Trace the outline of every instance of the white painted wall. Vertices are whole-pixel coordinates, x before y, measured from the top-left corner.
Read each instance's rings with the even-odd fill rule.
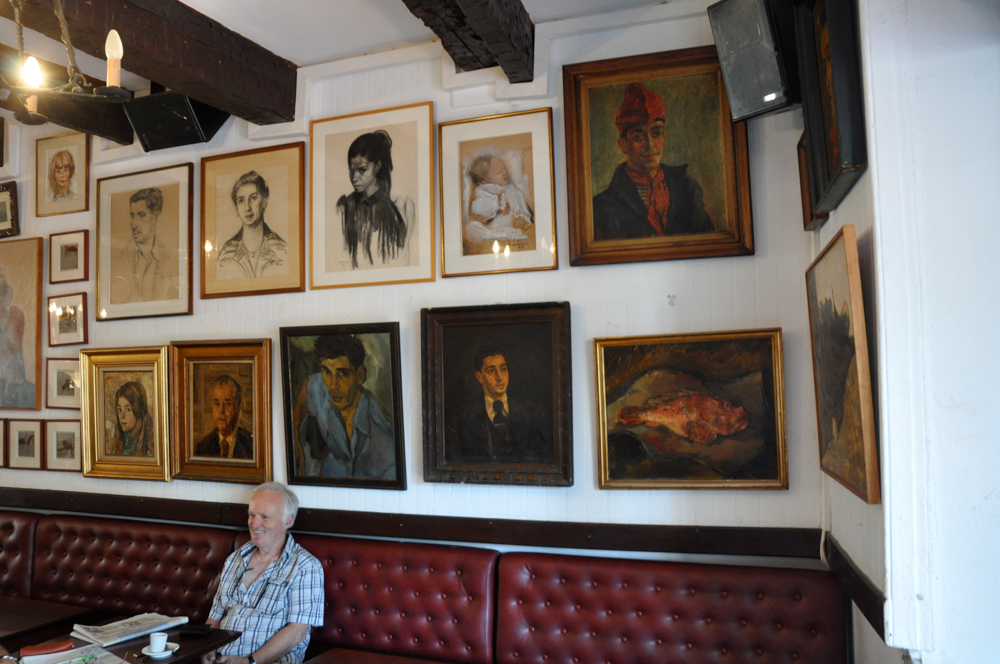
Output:
[[[750,123],[753,208],[757,251],[753,257],[572,268],[568,265],[563,115],[561,105],[561,65],[567,63],[709,44],[713,42],[702,2],[687,2],[539,27],[548,69],[528,93],[541,98],[496,102],[494,80],[487,76],[454,79],[440,60],[441,48],[434,44],[343,61],[304,71],[312,94],[304,108],[312,119],[433,99],[437,122],[545,106],[553,106],[560,270],[555,271],[444,279],[434,283],[312,291],[300,294],[194,301],[194,316],[90,324],[91,348],[165,343],[175,340],[270,337],[277,348],[279,326],[399,320],[401,335],[408,491],[404,492],[298,487],[304,505],[311,507],[445,515],[649,524],[817,527],[820,519],[820,483],[803,274],[809,258],[810,240],[801,228],[795,146],[802,129],[800,113],[788,113]],[[789,491],[600,491],[597,487],[593,337],[777,327],[784,329],[790,487]],[[572,305],[572,330],[575,486],[566,489],[428,484],[422,480],[419,312],[422,307],[542,301],[567,299]],[[240,501],[247,491],[243,486],[209,482],[177,481],[163,483],[87,478],[78,475],[0,469],[2,485],[211,501]],[[291,139],[250,140],[246,122],[230,121],[208,146],[181,148],[92,165],[90,186],[98,178],[174,164]],[[24,236],[95,227],[95,212],[35,219],[33,178],[22,175],[19,179]],[[277,479],[285,478],[285,445],[276,352],[273,385],[274,456]],[[34,139],[60,131],[54,126],[22,131],[23,173],[34,172]],[[81,285],[45,286],[45,295],[79,290]],[[257,136],[296,130],[249,128]],[[39,418],[68,417],[67,411],[41,411]],[[66,350],[44,348],[44,356],[63,356]],[[93,298],[94,280],[85,285]]]

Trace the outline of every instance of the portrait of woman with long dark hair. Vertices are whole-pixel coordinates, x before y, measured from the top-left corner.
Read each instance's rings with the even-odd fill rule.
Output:
[[[115,429],[106,446],[107,454],[130,456],[153,456],[154,436],[154,423],[147,406],[146,392],[142,384],[136,381],[130,381],[121,385],[116,392],[114,402]]]

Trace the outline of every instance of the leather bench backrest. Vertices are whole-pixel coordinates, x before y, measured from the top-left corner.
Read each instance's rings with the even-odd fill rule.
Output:
[[[0,511],[0,595],[26,598],[30,597],[30,586],[32,571],[35,528],[41,515],[23,512]]]
[[[234,532],[220,529],[145,522],[55,515],[42,517],[37,526],[32,591],[32,598],[84,606],[125,615],[153,612],[171,616],[186,615],[193,622],[204,622],[208,616],[225,559],[232,552]]]
[[[494,593],[498,552],[484,549],[319,536],[297,535],[296,540],[319,559],[324,569],[326,602],[323,627],[314,632],[313,641],[340,647],[391,653],[440,661],[491,664],[493,660]]]
[[[845,602],[843,591],[830,573],[802,570],[720,566],[514,553],[501,556],[498,597],[497,662],[503,664],[564,664],[719,663],[734,662],[838,664],[846,663]]]

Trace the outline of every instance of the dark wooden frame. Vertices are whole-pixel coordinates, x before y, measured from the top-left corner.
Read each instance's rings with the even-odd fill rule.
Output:
[[[573,486],[572,382],[570,305],[567,301],[544,303],[421,309],[422,380],[424,425],[423,445],[425,482],[437,482],[540,486]],[[443,340],[443,330],[448,327],[498,326],[541,322],[552,327],[552,398],[551,402],[554,464],[448,462],[445,457],[445,434],[448,416],[444,396],[444,369],[447,353]]]
[[[192,224],[194,196],[193,163],[183,163],[104,178],[97,180],[97,234],[96,238],[97,252],[97,277],[95,307],[95,321],[102,322],[116,320],[182,315],[191,315],[193,311],[193,284],[192,253],[195,249],[192,242],[193,238]],[[179,308],[175,311],[167,311],[155,313],[133,313],[129,315],[108,316],[102,313],[106,309],[102,306],[101,279],[102,235],[101,235],[102,184],[109,181],[138,176],[187,167],[187,206],[178,208],[178,238],[182,239],[186,228],[188,253],[186,264],[187,290],[185,308]],[[177,300],[164,302],[178,302],[183,307],[185,300],[183,292]],[[183,276],[185,268],[178,264],[178,281]],[[108,238],[108,251],[110,252],[110,238]],[[106,297],[111,298],[109,293]]]
[[[678,259],[754,254],[747,131],[746,122],[733,123],[728,112],[729,106],[715,46],[708,46],[563,66],[563,81],[566,145],[570,262],[572,266]],[[660,238],[641,238],[644,242],[631,241],[625,246],[618,240],[598,242],[592,239],[593,214],[591,172],[590,119],[588,93],[589,88],[628,82],[667,78],[712,72],[718,77],[719,102],[726,197],[726,231]]]
[[[49,284],[69,283],[89,280],[89,229],[84,229],[80,230],[60,233],[54,233],[49,235]],[[78,259],[82,262],[83,276],[77,279],[57,279],[56,274],[57,257],[55,254],[56,245],[53,239],[61,236],[83,234],[82,248],[82,252]]]
[[[0,230],[0,238],[14,237],[20,235],[20,231],[19,208],[17,194],[17,181],[8,181],[10,182],[0,183],[0,194],[5,192],[9,194],[10,200],[10,229]]]
[[[832,0],[801,0],[794,5],[796,50],[799,63],[810,187],[814,214],[828,213],[837,207],[867,168],[867,144],[865,120],[863,83],[860,70],[857,3]],[[822,80],[813,23],[814,14],[825,9],[829,40],[832,101],[836,117],[836,127],[825,127],[821,91]],[[839,149],[835,164],[831,169],[826,138],[833,129],[837,132]]]
[[[83,449],[82,422],[78,418],[77,420],[45,420],[45,455],[43,459],[43,469],[48,470],[62,472],[82,472],[82,466]],[[75,422],[77,426],[77,466],[74,468],[54,468],[49,466],[49,453],[52,448],[48,441],[49,436],[54,430],[50,425],[61,423],[73,423]]]
[[[406,490],[406,477],[404,424],[399,332],[399,322],[373,323],[292,327],[283,327],[279,329],[281,354],[283,405],[288,484],[354,488],[370,488],[396,490]],[[392,418],[395,452],[396,478],[392,480],[369,478],[330,478],[298,473],[294,448],[298,438],[293,418],[299,387],[292,385],[292,360],[290,345],[293,339],[300,337],[354,335],[362,334],[385,334],[389,335],[390,375],[392,395]]]
[[[46,387],[45,393],[46,395],[45,407],[51,409],[69,409],[80,410],[82,403],[83,376],[80,367],[79,357],[73,358],[56,358],[50,357],[46,359],[45,375]],[[78,404],[74,406],[66,406],[54,405],[51,400],[50,387],[52,383],[53,374],[51,372],[51,363],[56,361],[69,362],[75,362],[77,366],[77,372],[80,378],[80,383],[78,386],[78,394],[81,396],[77,399]]]
[[[305,142],[300,142],[255,149],[203,158],[200,167],[201,196],[200,207],[200,222],[202,245],[198,248],[200,268],[200,294],[202,299],[206,299],[278,293],[305,292],[305,262]],[[207,173],[210,163],[241,159],[254,155],[291,150],[298,150],[298,189],[297,193],[298,223],[289,218],[288,229],[296,228],[298,233],[298,242],[294,243],[290,237],[283,238],[287,241],[289,257],[297,251],[299,264],[298,275],[298,283],[294,285],[269,288],[265,287],[252,290],[241,289],[207,292],[206,273],[206,253],[205,241],[209,239],[207,235],[208,207],[215,205],[216,200],[207,200]],[[289,202],[295,194],[290,172]],[[274,277],[263,275],[251,279],[263,281]],[[210,215],[217,229],[218,222],[213,209]],[[228,198],[230,192],[216,192],[215,198],[221,194]],[[220,247],[214,247],[212,251],[217,252]],[[215,266],[214,258],[210,265]]]
[[[89,134],[82,132],[68,132],[62,134],[43,137],[36,139],[35,152],[36,160],[35,173],[36,177],[35,210],[35,217],[45,217],[89,211],[89,172],[91,143]],[[39,154],[45,142],[77,135],[82,136],[84,163],[82,170],[80,164],[74,163],[75,175],[80,176],[76,182],[83,184],[83,206],[75,209],[58,212],[41,212],[44,208],[42,199],[46,189],[45,185],[48,176],[46,160]]]
[[[273,479],[271,409],[271,339],[251,339],[247,340],[172,342],[169,347],[171,398],[171,455],[172,475],[177,478],[259,484]],[[195,443],[189,436],[192,417],[191,370],[192,362],[213,362],[222,363],[251,360],[253,367],[253,383],[251,389],[243,392],[243,402],[253,401],[253,416],[254,456],[253,460],[222,459],[212,460],[194,456]]]
[[[0,421],[0,440],[0,468],[7,468],[7,450],[8,446],[7,441],[7,419],[3,417]]]
[[[19,470],[44,470],[46,455],[45,426],[45,421],[40,419],[8,418],[6,422],[7,458],[7,467]],[[12,449],[13,444],[10,439],[11,433],[11,425],[16,422],[37,423],[39,431],[37,447],[38,463],[38,467],[11,466],[11,460],[13,456]]]
[[[87,344],[89,340],[89,308],[87,302],[87,292],[79,292],[49,296],[46,310],[48,314],[47,320],[48,324],[48,344],[50,348],[62,346]],[[52,321],[56,317],[56,313],[53,309],[53,305],[59,306],[57,301],[76,296],[80,296],[82,310],[82,314],[78,317],[78,326],[82,328],[82,335],[78,335],[78,339],[64,342],[57,342],[54,336],[54,325],[59,324]]]
[[[812,197],[809,176],[808,154],[806,144],[806,135],[804,131],[797,145],[797,149],[801,199],[804,231],[810,231],[819,230],[829,217],[827,213],[815,213],[812,204]]]
[[[47,325],[47,319],[44,315],[42,296],[44,276],[43,270],[44,263],[43,238],[37,237],[13,240],[0,243],[0,253],[14,251],[21,255],[26,255],[31,251],[35,257],[35,272],[34,277],[31,281],[36,284],[34,295],[34,307],[32,311],[21,310],[27,316],[32,314],[35,318],[35,335],[34,339],[24,338],[22,352],[27,358],[27,353],[33,353],[35,371],[33,376],[26,374],[25,379],[33,378],[35,389],[35,399],[33,405],[20,408],[6,407],[11,410],[40,410],[42,402],[42,352],[43,330]],[[6,269],[10,269],[10,262],[6,261]],[[29,248],[29,244],[35,244],[34,250]],[[15,249],[16,246],[23,246],[20,250]]]

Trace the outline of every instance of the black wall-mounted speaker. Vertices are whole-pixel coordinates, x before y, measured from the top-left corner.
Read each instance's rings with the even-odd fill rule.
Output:
[[[228,118],[230,114],[176,92],[168,91],[156,91],[160,86],[154,86],[151,95],[131,99],[124,105],[126,114],[145,152],[185,145],[210,141]]]
[[[737,121],[800,104],[799,80],[795,48],[792,0],[723,0],[708,7],[708,16],[714,35],[733,120]]]

